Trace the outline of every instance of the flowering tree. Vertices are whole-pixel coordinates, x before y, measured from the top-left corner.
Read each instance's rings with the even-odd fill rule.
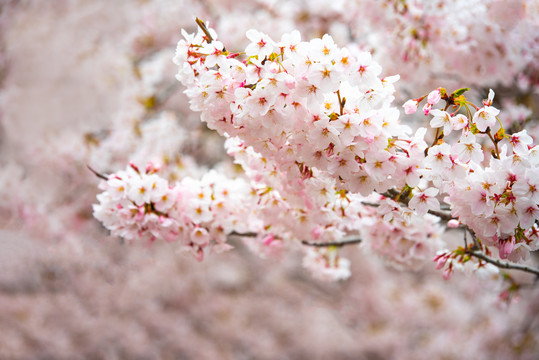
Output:
[[[1,142],[0,207],[0,357],[194,358],[239,357],[343,358],[444,358],[536,358],[539,341],[537,317],[538,231],[536,98],[538,83],[537,1],[328,1],[243,1],[151,0],[142,2],[63,0],[52,2],[29,1],[0,5],[0,138]],[[213,29],[190,14],[210,19]],[[96,202],[96,175],[101,178]],[[266,261],[247,254],[246,247]]]

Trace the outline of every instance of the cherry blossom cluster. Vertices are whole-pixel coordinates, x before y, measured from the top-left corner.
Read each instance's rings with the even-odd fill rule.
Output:
[[[399,269],[417,269],[423,265],[425,259],[430,259],[434,253],[445,246],[445,242],[442,240],[443,230],[438,217],[430,214],[421,214],[388,198],[383,198],[377,202],[381,205],[369,216],[363,216],[359,221],[360,225],[359,232],[364,243],[377,254],[381,256],[390,264]],[[415,196],[410,202],[416,198]]]
[[[281,239],[294,240],[301,240],[309,245],[314,241],[318,244],[330,244],[337,239],[341,239],[346,235],[354,237],[360,236],[363,250],[381,255],[389,264],[401,269],[418,269],[433,257],[436,251],[444,247],[442,239],[443,227],[439,225],[439,219],[435,216],[424,216],[392,200],[376,194],[368,197],[355,193],[339,190],[334,179],[323,174],[314,167],[308,178],[302,180],[300,170],[296,168],[295,180],[291,171],[280,171],[277,165],[270,162],[237,138],[231,138],[226,141],[227,150],[243,168],[247,177],[260,188],[258,206],[266,227]],[[316,278],[338,280],[350,275],[348,260],[338,255],[337,248],[325,249],[311,249],[307,248],[303,264]],[[281,250],[281,242],[271,243],[280,247],[257,247],[258,242],[248,241],[249,247],[264,256],[265,252]],[[382,206],[371,206],[378,203]],[[275,235],[270,238],[275,241]]]
[[[407,181],[415,185],[415,154],[421,152],[422,141],[394,141],[397,137],[405,135],[408,129],[398,123],[399,111],[391,105],[396,77],[378,78],[382,68],[373,61],[370,54],[337,47],[329,35],[303,43],[298,32],[286,34],[277,43],[262,33],[252,30],[246,36],[252,41],[245,49],[246,60],[240,61],[237,54],[229,54],[214,34],[208,35],[201,31],[195,35],[184,34],[185,39],[179,42],[174,61],[181,67],[177,77],[186,86],[192,109],[201,112],[201,119],[222,135],[240,138],[264,157],[277,164],[281,170],[291,171],[293,167],[300,168],[304,177],[309,177],[313,167],[339,180],[339,187],[368,196],[374,190],[382,192],[394,186],[403,186]]]
[[[539,150],[525,130],[510,135],[506,134],[501,122],[497,117],[500,111],[492,106],[494,93],[491,89],[488,97],[479,108],[467,100],[463,94],[467,89],[459,89],[450,95],[443,89],[437,89],[422,98],[410,100],[404,104],[405,111],[412,114],[417,108],[417,104],[426,97],[425,114],[433,115],[429,125],[437,129],[434,142],[427,152],[422,171],[422,182],[435,185],[424,190],[414,189],[410,207],[415,209],[420,203],[424,209],[439,209],[439,203],[435,196],[446,194],[444,201],[450,205],[451,215],[462,224],[468,227],[476,240],[472,247],[479,247],[483,244],[498,247],[499,258],[519,262],[528,258],[529,252],[539,249],[538,227],[539,213]],[[448,251],[437,257],[438,264],[446,265],[447,260],[458,258],[462,264],[466,258],[460,249],[453,253]],[[447,105],[444,110],[429,110],[434,105],[443,98]],[[444,139],[452,132],[458,132],[456,141],[452,144]],[[466,108],[467,115],[457,114],[459,108]],[[450,275],[452,268],[452,260],[446,268],[446,273]],[[451,105],[457,110],[451,113],[446,111]],[[476,107],[473,116],[469,107]],[[413,199],[421,199],[416,204],[412,204]]]
[[[372,61],[370,54],[337,47],[330,36],[302,43],[298,32],[285,34],[278,43],[258,31],[248,31],[247,36],[252,42],[246,47],[244,60],[240,60],[240,55],[227,52],[212,30],[202,28],[195,36],[184,33],[185,40],[179,42],[174,61],[181,67],[177,77],[187,88],[193,110],[202,112],[201,119],[228,139],[228,151],[243,168],[250,179],[259,182],[269,190],[263,194],[271,199],[260,203],[266,224],[281,237],[302,240],[306,238],[326,242],[341,238],[351,229],[358,228],[360,213],[364,210],[359,199],[375,190],[382,192],[395,186],[416,185],[419,180],[418,165],[426,144],[421,137],[407,138],[408,129],[398,123],[399,111],[391,106],[394,77],[380,79],[381,66]],[[412,233],[410,223],[394,221],[392,235],[396,242],[409,238]],[[430,251],[416,251],[420,246],[402,246],[397,263],[410,265],[414,250],[419,258]],[[379,239],[380,244],[372,248],[382,252],[383,247],[392,246]],[[327,267],[338,269],[337,263],[326,257]],[[436,246],[423,246],[431,251]],[[409,227],[399,233],[401,226]]]
[[[502,147],[498,159],[492,159],[489,166],[484,168],[470,166],[471,173],[459,182],[455,182],[448,190],[449,195],[448,201],[452,206],[452,214],[458,217],[461,222],[469,226],[479,238],[489,245],[495,245],[499,248],[501,259],[509,256],[512,261],[517,261],[528,256],[529,251],[536,251],[539,247],[538,228],[536,222],[539,218],[539,188],[538,149],[534,148],[529,150],[525,147],[520,151],[518,146],[514,147],[512,153],[508,154],[506,145]],[[528,135],[522,134],[513,134],[510,139],[515,140],[520,137],[524,141]]]
[[[225,144],[228,152],[242,168],[254,188],[258,189],[257,214],[263,222],[266,235],[257,239],[245,239],[248,247],[263,258],[280,256],[284,247],[299,241],[307,241],[312,240],[326,242],[342,238],[347,231],[357,226],[358,201],[352,204],[351,198],[346,198],[344,193],[337,190],[334,179],[323,176],[315,167],[308,178],[303,179],[299,167],[291,167],[289,171],[282,170],[274,163],[263,157],[238,138],[229,138]],[[316,277],[322,280],[338,280],[350,277],[350,262],[338,254],[337,249],[318,249],[304,248],[305,254],[303,265]]]
[[[179,242],[181,251],[191,252],[197,259],[202,260],[205,251],[220,252],[230,249],[230,245],[226,243],[228,235],[234,232],[245,232],[258,229],[259,222],[251,218],[250,213],[253,205],[250,186],[240,179],[229,179],[215,172],[209,172],[200,181],[187,177],[175,185],[170,185],[167,180],[157,175],[158,170],[150,163],[143,172],[132,163],[127,169],[110,175],[99,185],[103,192],[97,195],[99,203],[94,205],[94,215],[113,235],[122,237],[130,242],[144,242],[151,243],[158,241]]]

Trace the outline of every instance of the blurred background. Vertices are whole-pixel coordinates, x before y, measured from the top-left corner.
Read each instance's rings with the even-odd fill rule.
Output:
[[[537,141],[537,112],[539,41],[539,6],[537,1],[412,1],[150,0],[111,1],[101,0],[0,0],[0,359],[532,359],[539,358],[539,291],[530,278],[516,273],[506,280],[457,274],[447,282],[431,263],[415,272],[398,271],[350,246],[344,253],[352,262],[352,278],[330,284],[313,279],[301,265],[301,254],[290,252],[277,259],[261,259],[239,241],[233,242],[235,250],[208,258],[201,263],[176,252],[171,244],[148,246],[127,245],[112,237],[91,214],[100,181],[86,166],[105,174],[123,169],[130,160],[144,165],[149,160],[162,164],[169,180],[200,176],[210,168],[231,169],[231,162],[223,152],[223,140],[200,122],[175,78],[176,68],[171,60],[183,29],[195,31],[195,15],[209,22],[229,50],[240,50],[246,43],[245,32],[252,27],[276,38],[298,28],[304,40],[330,33],[339,45],[357,46],[371,52],[384,68],[382,76],[400,74],[395,106],[442,86],[449,90],[467,86],[479,102],[493,87],[506,128],[518,130],[526,126]],[[513,281],[526,284],[518,293],[507,292]],[[414,126],[420,120],[402,117]]]

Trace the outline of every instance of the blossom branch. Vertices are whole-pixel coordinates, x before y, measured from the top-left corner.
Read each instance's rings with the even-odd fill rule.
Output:
[[[254,232],[241,233],[233,231],[233,232],[230,233],[229,236],[246,237],[254,237],[258,236],[258,233]]]
[[[451,212],[447,212],[439,210],[428,210],[428,214],[429,213],[438,217],[442,220],[445,221],[449,221],[455,218],[449,213]]]
[[[303,245],[317,247],[340,247],[348,245],[357,244],[361,243],[362,240],[358,238],[351,238],[347,239],[344,239],[340,241],[338,241],[323,243],[310,242],[303,240],[302,243]]]
[[[467,255],[468,254],[500,268],[518,270],[523,271],[534,274],[539,278],[539,269],[534,268],[524,265],[514,263],[504,262],[490,257],[486,255],[483,252],[475,250],[469,249],[465,251]]]
[[[394,189],[390,189],[381,195],[386,197],[395,199],[400,203],[407,206],[410,200],[409,196],[409,192],[400,193]],[[433,210],[429,209],[427,212],[438,217],[444,221],[450,221],[454,218],[449,211],[439,210]],[[369,203],[364,201],[363,205],[374,206],[380,206],[377,204]]]
[[[362,240],[358,238],[349,238],[338,241],[323,243],[311,242],[304,240],[300,241],[303,245],[315,247],[332,247],[330,246],[340,247],[348,245],[357,244],[361,242]],[[229,236],[248,237],[255,237],[259,235],[254,232],[241,233],[233,232],[229,234]]]
[[[469,228],[468,230],[472,237],[473,242],[470,247],[466,246],[465,253],[469,255],[477,258],[494,265],[500,268],[518,270],[535,274],[539,279],[539,269],[519,264],[501,261],[493,258],[487,255],[481,251],[481,245],[476,235]]]
[[[445,221],[449,221],[455,218],[449,213],[451,212],[440,210],[428,210],[428,214],[429,213],[438,217],[442,220]],[[363,205],[374,207],[378,207],[381,205],[380,204],[368,202],[362,202]]]

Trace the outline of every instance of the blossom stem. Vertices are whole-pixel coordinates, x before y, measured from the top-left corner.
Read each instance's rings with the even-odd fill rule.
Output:
[[[341,98],[339,89],[338,91],[337,89],[336,93],[338,97],[339,104],[340,110],[340,115],[343,115],[344,111],[344,102]]]
[[[212,37],[203,20],[196,18],[195,22],[197,23],[197,24],[201,29],[204,33],[207,38],[209,44],[210,43],[213,41],[213,37]]]
[[[436,146],[437,140],[438,142],[440,128],[437,128],[436,131],[435,136],[433,142],[429,148],[434,146],[435,144]],[[428,151],[428,149],[424,150],[427,151]]]
[[[487,129],[486,134],[488,135],[492,142],[493,142],[496,154],[496,158],[499,159],[500,157],[499,150],[497,144],[497,143],[493,137],[491,133],[490,129],[491,128]]]
[[[477,112],[480,108],[471,102],[467,101],[466,102],[466,103],[474,107]]]

